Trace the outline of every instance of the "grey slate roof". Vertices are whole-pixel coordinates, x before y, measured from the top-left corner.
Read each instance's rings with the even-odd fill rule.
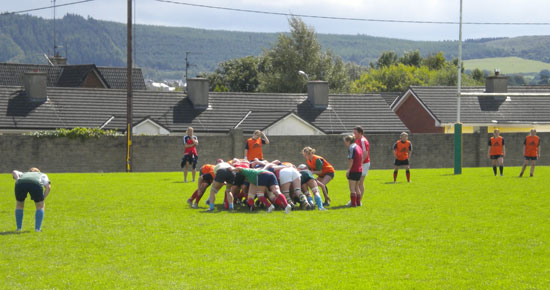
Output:
[[[239,126],[246,133],[267,127],[291,112],[329,134],[338,134],[351,131],[355,125],[361,125],[367,133],[388,132],[400,132],[407,129],[397,116],[391,111],[382,97],[376,94],[366,95],[330,95],[328,109],[315,109],[304,94],[261,94],[239,93],[210,93],[208,109],[195,109],[185,94],[178,92],[135,91],[133,100],[134,124],[148,117],[173,132],[184,132],[190,125],[198,132],[227,132],[238,124],[248,112],[253,111]],[[0,86],[0,129],[26,129],[30,130],[81,127],[99,127],[111,117],[116,116],[104,129],[124,130],[126,111],[126,91],[110,89],[70,88],[55,87],[47,89],[49,101],[43,104],[30,102],[20,86]]]
[[[23,73],[29,71],[34,71],[47,72],[48,76],[47,85],[49,87],[64,86],[68,87],[70,86],[74,87],[79,86],[85,76],[95,67],[98,71],[103,79],[111,89],[126,89],[126,67],[97,67],[93,64],[77,65],[55,66],[44,65],[8,63],[0,63],[0,85],[7,86],[23,86]],[[144,79],[140,68],[134,68],[132,78],[134,90],[146,90]]]
[[[550,97],[546,96],[512,96],[509,98],[501,97],[461,96],[461,119],[462,123],[481,124],[492,123],[493,119],[499,123],[517,123],[550,122]],[[456,91],[456,87],[429,87],[411,86],[410,91],[415,94],[436,118],[442,123],[451,123],[456,122],[457,106]],[[550,87],[546,86],[509,86],[507,92],[514,93],[550,93]],[[485,87],[464,87],[461,92],[481,92],[485,91]],[[400,99],[404,97],[408,93],[405,93]]]

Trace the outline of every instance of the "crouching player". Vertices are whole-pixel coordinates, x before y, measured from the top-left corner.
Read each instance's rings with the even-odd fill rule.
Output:
[[[204,194],[206,190],[212,183],[215,177],[214,171],[215,165],[209,164],[204,164],[200,170],[200,175],[198,181],[198,185],[197,189],[193,194],[186,202],[193,208],[198,208],[198,204],[200,200]],[[224,160],[218,159],[217,164],[222,162]]]
[[[269,171],[260,169],[256,169],[234,168],[235,171],[239,171],[244,175],[246,180],[250,183],[248,193],[248,204],[253,211],[254,206],[254,195],[256,195],[261,202],[268,208],[266,212],[272,212],[275,207],[264,197],[264,191],[269,190],[275,197],[275,203],[285,210],[285,214],[291,212],[291,207],[288,203],[284,195],[281,193],[275,174]]]
[[[229,186],[234,183],[235,178],[234,169],[232,166],[225,162],[221,162],[214,167],[214,175],[215,173],[214,181],[212,185],[210,190],[209,203],[209,211],[213,212],[214,208],[215,196],[218,191],[226,184]],[[229,210],[233,210],[233,197],[230,190],[226,190],[226,193],[229,205]]]
[[[313,199],[314,197],[316,204],[319,210],[327,210],[323,207],[323,203],[322,201],[317,183],[312,173],[308,170],[307,165],[301,163],[298,167],[301,177],[301,181],[302,191],[305,195],[310,205],[310,208],[314,208]],[[313,198],[311,196],[309,192],[311,190],[314,196]]]

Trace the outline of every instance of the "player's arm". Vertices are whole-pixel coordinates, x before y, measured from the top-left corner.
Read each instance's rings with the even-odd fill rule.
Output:
[[[268,138],[267,137],[264,133],[265,132],[261,132],[262,135],[261,136],[262,140],[264,140],[266,145],[268,145],[270,143]]]
[[[410,159],[412,156],[413,149],[412,144],[413,143],[409,143],[409,154],[408,158]]]
[[[504,139],[502,139],[502,143],[503,153],[503,157],[505,157],[506,153],[506,149],[504,141]]]
[[[198,146],[199,142],[198,143],[198,138],[197,137],[193,137],[193,142],[194,146]]]
[[[247,154],[248,152],[248,142],[245,142],[244,157],[243,159],[248,160]]]
[[[397,147],[397,143],[398,142],[394,143],[393,148],[393,152],[395,160],[396,159],[398,159],[397,156],[397,149],[396,151]]]
[[[491,144],[491,140],[489,138],[488,147],[488,154],[487,155],[489,159],[490,157]]]
[[[320,158],[319,157],[316,161],[315,167],[313,171],[312,169],[312,173],[319,175],[321,175],[322,171],[323,164],[323,160]]]
[[[46,199],[49,194],[51,190],[51,184],[47,183],[49,184],[44,185],[44,199]]]
[[[20,171],[14,170],[12,172],[12,176],[14,180],[18,180],[20,177],[22,173]]]

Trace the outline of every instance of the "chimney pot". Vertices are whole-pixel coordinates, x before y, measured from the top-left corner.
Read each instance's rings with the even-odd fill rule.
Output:
[[[328,86],[328,82],[326,81],[314,80],[316,81],[308,81],[307,84],[308,100],[312,103],[315,108],[328,108],[328,93],[329,91]]]
[[[188,96],[194,107],[200,109],[208,107],[209,99],[209,83],[208,79],[204,78],[191,78],[187,80],[187,90]]]
[[[24,87],[28,97],[30,97],[33,101],[37,101],[44,102],[47,100],[47,72],[39,72],[36,70],[32,72],[24,72],[23,79]]]

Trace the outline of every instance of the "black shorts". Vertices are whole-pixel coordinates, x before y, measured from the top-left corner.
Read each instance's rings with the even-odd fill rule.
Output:
[[[310,171],[300,171],[301,177],[301,183],[302,185],[307,183],[309,180],[314,179],[314,177],[311,173]]]
[[[204,182],[208,183],[209,186],[213,181],[213,178],[211,174],[209,173],[205,173],[207,174],[202,174],[201,176]]]
[[[349,172],[348,177],[349,180],[359,181],[361,179],[362,173],[363,172]]]
[[[34,202],[40,202],[44,200],[44,197],[43,188],[40,184],[36,183],[24,182],[26,183],[16,182],[15,187],[15,196],[17,201],[22,202],[26,200],[27,194],[30,194],[31,198]]]
[[[495,160],[499,159],[500,158],[504,156],[502,155],[490,155],[490,159]]]
[[[525,160],[531,160],[535,161],[539,159],[535,156],[524,156]]]
[[[227,184],[233,184],[235,179],[235,174],[228,168],[222,168],[224,169],[219,169],[216,174],[214,181],[221,183],[227,182]]]
[[[320,178],[323,178],[325,176],[331,176],[329,177],[334,178],[335,174],[334,172],[329,172],[331,173],[322,174],[324,175],[319,175]]]
[[[184,167],[186,164],[187,163],[191,164],[193,169],[196,169],[197,162],[198,160],[198,156],[193,154],[187,154],[189,155],[184,155],[181,162],[181,168],[185,168]]]
[[[409,161],[408,159],[404,160],[401,160],[395,159],[394,165],[397,166],[409,165]]]
[[[242,186],[245,182],[245,177],[241,172],[237,172],[235,175],[235,179],[232,185],[237,186]]]
[[[274,173],[268,172],[264,172],[258,175],[258,177],[257,182],[258,180],[258,186],[265,186],[268,188],[269,188],[274,185],[279,185],[277,181],[277,179]]]

